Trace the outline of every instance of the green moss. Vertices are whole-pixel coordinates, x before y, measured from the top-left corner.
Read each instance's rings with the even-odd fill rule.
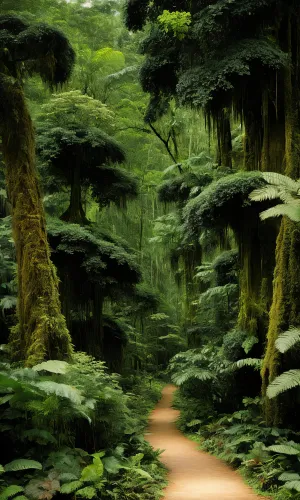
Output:
[[[68,359],[72,353],[71,340],[61,310],[58,289],[58,281],[53,264],[50,259],[50,253],[45,226],[44,210],[38,184],[35,166],[35,147],[33,126],[26,106],[23,91],[17,84],[12,85],[10,79],[6,77],[0,79],[0,93],[4,100],[0,106],[0,114],[2,126],[0,132],[2,137],[3,153],[8,197],[12,206],[13,237],[15,242],[18,271],[18,299],[17,310],[19,323],[18,327],[12,331],[11,340],[14,357],[18,359],[25,359],[27,365],[33,365],[45,359]],[[7,109],[5,102],[11,104]]]
[[[252,190],[259,187],[265,183],[258,172],[239,172],[235,174],[228,175],[212,183],[199,195],[188,203],[185,208],[183,213],[185,221],[184,226],[187,233],[197,235],[200,229],[207,229],[214,227],[235,226],[241,222],[241,210],[245,207],[249,206],[248,196]]]

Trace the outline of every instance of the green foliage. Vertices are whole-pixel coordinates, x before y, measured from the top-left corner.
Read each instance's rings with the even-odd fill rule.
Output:
[[[265,220],[271,217],[288,216],[292,221],[299,222],[300,220],[300,206],[299,195],[300,183],[287,176],[277,173],[269,172],[265,172],[261,175],[268,184],[268,185],[262,188],[254,190],[250,195],[251,200],[260,202],[266,200],[271,200],[280,199],[283,203],[279,204],[264,211],[260,215],[261,219]]]
[[[270,384],[267,389],[267,394],[270,399],[277,397],[278,395],[291,389],[297,387],[299,387],[300,383],[300,370],[290,370],[285,372],[274,379]]]
[[[158,22],[162,27],[167,34],[170,30],[179,40],[183,40],[188,31],[189,27],[191,23],[191,14],[188,12],[171,12],[167,10],[164,10],[162,15],[158,16]]]
[[[272,41],[262,38],[257,39],[244,39],[236,42],[225,49],[225,50],[218,53],[218,58],[209,60],[191,70],[185,71],[179,79],[177,89],[179,95],[182,103],[191,105],[197,107],[204,107],[209,105],[217,93],[233,91],[237,76],[241,78],[264,69],[279,70],[285,67],[288,61],[285,53],[275,44]]]
[[[255,187],[261,186],[264,182],[259,173],[255,172],[239,172],[241,173],[232,174],[210,184],[200,195],[189,201],[184,210],[184,227],[187,232],[191,234],[197,234],[200,229],[215,227],[224,227],[232,225],[235,227],[239,219],[240,210],[248,206],[249,202],[247,200],[249,195]]]
[[[300,342],[300,330],[296,328],[290,328],[289,330],[279,335],[275,343],[276,347],[280,353],[285,353],[290,349]]]

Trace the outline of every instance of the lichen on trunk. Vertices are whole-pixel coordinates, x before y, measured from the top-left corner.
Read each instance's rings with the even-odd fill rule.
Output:
[[[2,143],[8,198],[12,207],[13,238],[15,242],[18,273],[18,300],[17,311],[19,324],[12,331],[10,339],[13,353],[15,359],[24,359],[28,366],[33,365],[45,359],[68,359],[72,352],[71,340],[66,325],[65,319],[61,312],[56,271],[50,259],[50,252],[47,240],[44,211],[38,183],[35,162],[35,143],[33,125],[25,101],[23,90],[19,84],[7,77],[1,77],[1,89],[2,101],[0,105],[1,126],[0,131]]]

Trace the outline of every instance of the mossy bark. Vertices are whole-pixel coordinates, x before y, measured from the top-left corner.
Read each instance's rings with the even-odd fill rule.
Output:
[[[50,259],[50,252],[47,240],[44,211],[38,183],[35,162],[35,145],[33,125],[26,104],[22,88],[8,78],[2,81],[2,87],[5,91],[0,107],[2,144],[8,197],[12,207],[13,238],[15,242],[18,272],[18,301],[17,310],[19,323],[17,327],[12,330],[10,341],[15,359],[25,359],[27,366],[33,365],[45,359],[68,359],[72,352],[71,340],[66,325],[65,319],[61,312],[56,271]]]
[[[266,389],[270,382],[283,371],[298,366],[291,366],[289,357],[280,355],[276,349],[275,344],[279,334],[290,326],[300,326],[300,234],[299,225],[284,217],[282,221],[276,248],[276,264],[273,287],[273,300],[270,312],[269,328],[267,338],[267,347],[263,365],[262,374],[265,417],[269,425],[278,425],[282,423],[287,426],[293,424],[292,410],[294,403],[290,395],[270,400],[266,397]],[[291,15],[286,19],[287,37],[285,44],[285,49],[290,55],[290,64],[286,69],[282,86],[285,121],[284,136],[285,145],[284,152],[284,173],[294,178],[298,178],[300,173],[300,164],[297,146],[299,134],[298,83],[298,62],[296,66],[297,71],[292,71],[292,62],[298,58],[298,47],[293,51],[293,41],[299,41],[299,30],[297,18]]]

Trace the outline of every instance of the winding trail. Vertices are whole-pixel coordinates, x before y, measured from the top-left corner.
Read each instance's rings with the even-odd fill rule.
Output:
[[[214,457],[197,449],[197,444],[187,439],[177,428],[175,422],[180,413],[171,407],[173,394],[177,388],[169,384],[163,389],[162,398],[151,415],[147,433],[145,437],[150,444],[156,449],[165,450],[160,458],[169,471],[168,479],[169,483],[165,491],[164,500],[260,500],[263,498],[254,494],[250,488],[246,486],[238,473],[230,469],[226,464]]]

